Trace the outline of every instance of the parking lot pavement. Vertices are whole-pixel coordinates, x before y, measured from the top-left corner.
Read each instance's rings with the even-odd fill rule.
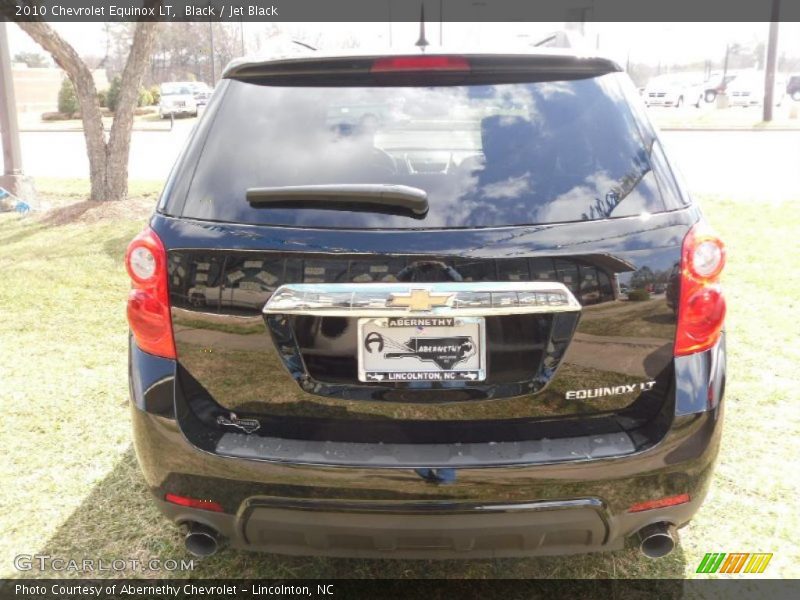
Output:
[[[800,190],[800,131],[666,131],[661,134],[664,142],[694,193],[742,196],[760,199],[779,198],[797,194]],[[89,177],[83,134],[79,132],[28,132],[22,134],[23,164],[26,173],[35,177],[78,178]],[[184,142],[195,124],[196,119],[176,119],[173,131],[134,131],[132,139],[129,175],[131,179],[156,180],[165,179]]]
[[[661,134],[671,156],[683,174],[690,189],[694,194],[716,194],[765,200],[798,197],[800,189],[800,131],[668,131]]]
[[[89,168],[83,133],[71,131],[56,131],[52,132],[28,131],[20,134],[23,157],[23,167],[26,174],[35,177],[72,178],[88,178]],[[171,131],[167,129],[168,125],[165,121],[165,131],[134,131],[132,135],[129,166],[129,178],[136,180],[162,180],[166,178],[176,158],[189,134],[197,121],[196,119],[175,119],[174,126]]]

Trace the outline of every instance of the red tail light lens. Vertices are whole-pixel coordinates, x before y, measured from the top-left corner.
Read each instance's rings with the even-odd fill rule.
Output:
[[[633,504],[628,510],[628,512],[640,512],[648,510],[673,506],[690,502],[691,499],[689,494],[679,494],[681,495],[672,496]]]
[[[223,506],[219,503],[214,501],[194,498],[177,495],[177,494],[169,493],[165,494],[165,501],[181,506],[217,512],[224,512]]]
[[[713,346],[719,338],[723,327],[726,310],[725,300],[719,282],[725,263],[726,254],[724,244],[702,221],[691,228],[683,241],[680,276],[680,298],[678,308],[678,320],[675,347],[675,356],[687,355],[705,350]]]
[[[132,288],[128,297],[127,315],[130,328],[138,347],[145,352],[161,357],[174,359],[176,355],[170,312],[166,252],[162,243],[154,231],[148,228],[133,239],[127,249],[125,260],[126,268],[132,281]]]
[[[470,71],[470,65],[467,59],[463,57],[451,56],[401,56],[376,59],[373,63],[371,68],[371,72],[376,73],[391,72],[414,71]]]

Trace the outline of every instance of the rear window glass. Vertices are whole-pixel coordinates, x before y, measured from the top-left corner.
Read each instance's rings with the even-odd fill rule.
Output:
[[[589,79],[508,84],[419,87],[282,87],[230,81],[201,153],[182,212],[185,217],[217,221],[313,227],[400,228],[487,227],[614,218],[664,210],[648,154],[615,73]],[[246,200],[247,189],[260,187],[367,183],[401,184],[427,191],[430,209],[424,218],[348,209],[253,207]]]

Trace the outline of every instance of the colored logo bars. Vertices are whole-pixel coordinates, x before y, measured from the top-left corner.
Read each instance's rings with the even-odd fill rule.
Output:
[[[728,574],[741,573],[763,573],[770,561],[773,555],[772,553],[706,553],[696,571],[698,573],[724,573]]]

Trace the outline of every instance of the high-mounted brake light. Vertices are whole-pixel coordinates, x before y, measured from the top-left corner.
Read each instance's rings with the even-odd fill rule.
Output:
[[[389,57],[376,59],[373,63],[370,70],[372,73],[424,71],[470,71],[470,66],[469,62],[465,57],[451,56],[409,56]]]
[[[175,358],[176,354],[170,312],[166,252],[162,243],[154,231],[147,228],[133,239],[127,249],[125,260],[126,268],[132,281],[132,288],[128,297],[127,315],[130,328],[138,347],[145,352],[166,358]]]
[[[223,506],[219,503],[214,501],[183,496],[171,493],[167,493],[165,496],[165,500],[170,503],[182,506],[217,512],[224,512]]]
[[[692,227],[683,240],[680,274],[680,298],[678,306],[678,319],[674,354],[680,356],[703,351],[711,347],[718,341],[723,327],[726,310],[725,300],[720,285],[720,276],[724,267],[726,254],[723,242],[702,222]]]

